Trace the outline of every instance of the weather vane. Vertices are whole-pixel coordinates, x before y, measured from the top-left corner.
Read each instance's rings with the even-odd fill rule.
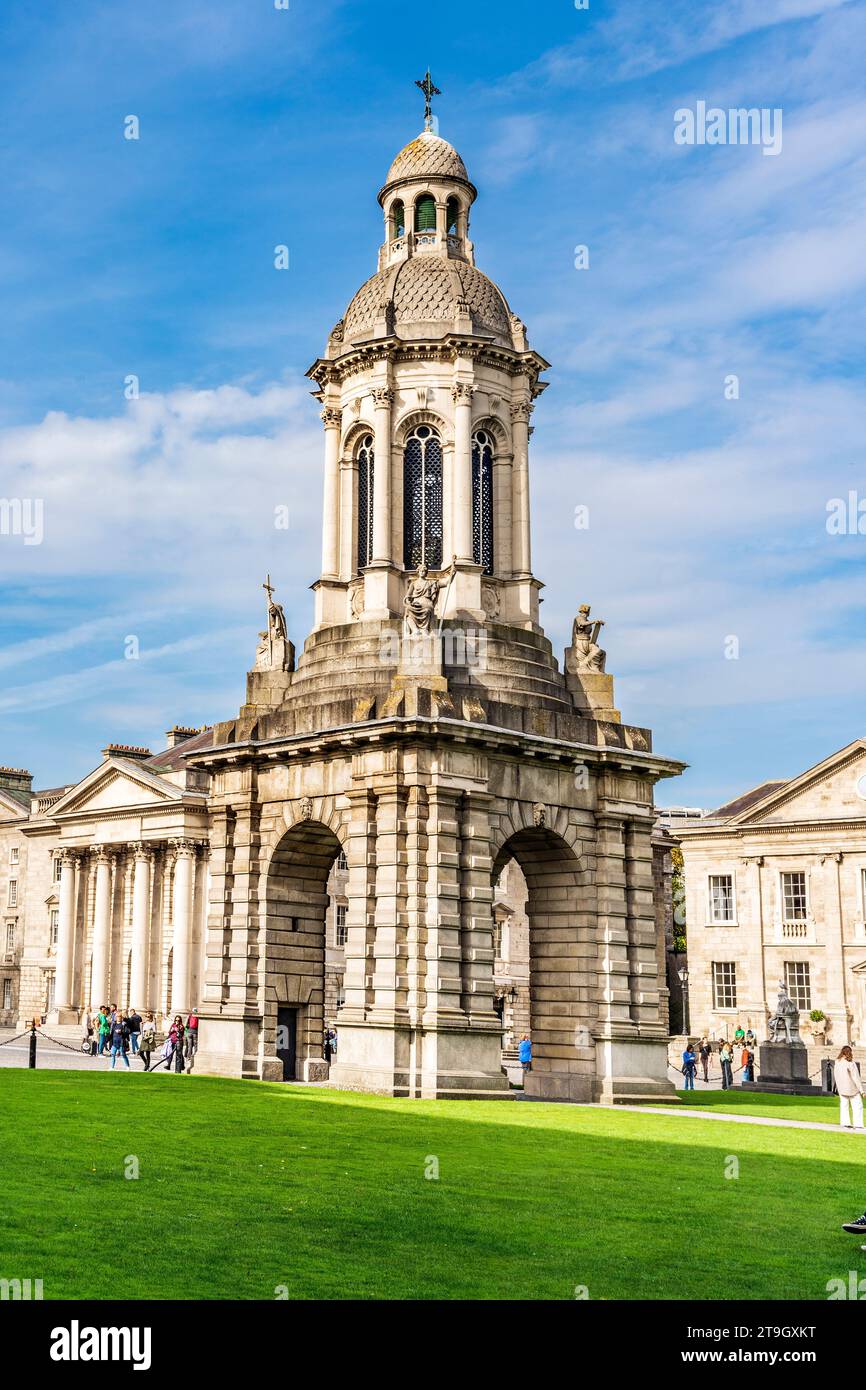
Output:
[[[425,130],[432,130],[432,97],[435,95],[442,95],[440,89],[434,85],[431,77],[429,65],[424,80],[416,80],[416,85],[423,91],[425,98]]]

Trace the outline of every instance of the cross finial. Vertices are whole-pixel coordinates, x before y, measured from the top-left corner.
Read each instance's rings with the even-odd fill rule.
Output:
[[[416,85],[423,91],[425,98],[425,130],[432,130],[432,97],[435,95],[441,95],[441,91],[433,83],[430,72],[429,65],[423,80],[416,80]]]

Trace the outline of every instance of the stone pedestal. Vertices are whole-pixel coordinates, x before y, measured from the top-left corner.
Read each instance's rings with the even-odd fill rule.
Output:
[[[621,715],[614,705],[614,676],[605,673],[575,672],[566,669],[566,684],[572,695],[576,709],[589,718],[611,723],[621,723]]]
[[[759,1048],[758,1081],[742,1083],[742,1089],[763,1092],[797,1095],[822,1095],[821,1087],[810,1082],[807,1050],[803,1042],[765,1042]]]

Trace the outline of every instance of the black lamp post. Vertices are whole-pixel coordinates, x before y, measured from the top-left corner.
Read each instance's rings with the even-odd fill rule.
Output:
[[[685,964],[678,969],[678,975],[682,988],[681,996],[682,1000],[682,1010],[683,1032],[687,1038],[689,1031],[688,987],[689,971]]]

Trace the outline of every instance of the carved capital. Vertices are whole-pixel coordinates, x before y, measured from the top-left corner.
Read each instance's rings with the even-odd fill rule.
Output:
[[[189,858],[194,858],[199,848],[199,843],[191,839],[183,838],[169,839],[169,847],[175,859],[184,857]]]
[[[371,392],[375,408],[389,408],[393,405],[394,399],[394,391],[389,387],[374,388]]]
[[[60,862],[63,867],[75,867],[79,862],[82,856],[82,850],[69,847],[63,847],[55,851],[54,855],[54,859]]]
[[[334,428],[340,428],[342,421],[342,413],[341,409],[333,407],[327,407],[321,411],[320,416],[324,425],[325,429]]]
[[[530,401],[521,401],[510,406],[510,413],[512,422],[524,422],[528,423],[534,408]]]
[[[149,862],[152,863],[155,856],[155,848],[152,842],[137,841],[131,843],[129,847],[135,861]]]
[[[117,853],[116,847],[110,847],[103,845],[99,845],[93,847],[90,851],[91,858],[97,864],[106,864],[111,865],[115,860]]]
[[[459,382],[452,385],[451,390],[452,400],[457,404],[467,405],[471,403],[472,396],[475,390],[474,384]]]

